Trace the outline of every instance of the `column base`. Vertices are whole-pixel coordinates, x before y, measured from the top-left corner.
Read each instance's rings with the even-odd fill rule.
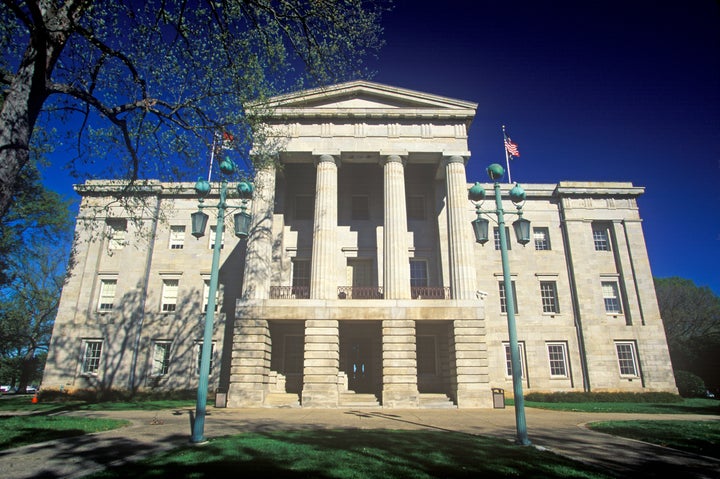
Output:
[[[483,384],[476,387],[458,389],[456,393],[456,403],[458,408],[493,408],[493,403],[492,390],[488,384]]]
[[[384,389],[382,393],[382,408],[417,408],[419,404],[419,393],[416,389],[407,388],[409,389],[391,390]]]

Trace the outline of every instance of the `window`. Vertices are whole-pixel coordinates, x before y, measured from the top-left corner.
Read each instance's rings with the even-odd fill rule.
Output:
[[[215,240],[217,229],[217,225],[212,225],[210,228],[209,243],[209,247],[210,249],[214,249],[215,244]],[[221,238],[220,249],[224,249],[224,242],[225,230],[223,227],[223,232]]]
[[[170,228],[170,234],[169,249],[183,249],[184,245],[185,235],[185,229],[186,229],[184,225],[172,225]]]
[[[510,345],[509,343],[504,343],[505,354],[506,360],[506,377],[512,377],[512,363]],[[521,377],[525,379],[526,371],[524,357],[524,343],[518,341],[518,347],[520,360],[521,370]]]
[[[500,243],[500,232],[499,227],[493,227],[494,242],[495,250],[501,250]],[[511,238],[508,227],[504,227],[505,231],[506,246],[509,251],[511,248],[511,242],[510,238]]]
[[[366,195],[353,195],[351,198],[351,218],[354,220],[369,220],[369,197]]]
[[[637,361],[636,346],[634,342],[629,341],[615,342],[620,373],[621,376],[639,377],[639,370]]]
[[[605,310],[607,313],[618,314],[622,314],[622,310],[619,292],[618,283],[615,281],[602,281],[602,288]]]
[[[412,195],[407,197],[406,204],[407,212],[407,216],[408,220],[426,220],[426,206],[425,197],[421,195]]]
[[[164,376],[168,374],[170,359],[170,351],[171,341],[156,341],[153,348],[152,369],[152,376]]]
[[[177,299],[178,297],[179,281],[178,279],[164,279],[163,284],[161,304],[161,312],[174,312],[176,309]]]
[[[203,293],[203,313],[207,312],[209,296],[210,286],[210,279],[204,280]],[[216,313],[218,309],[219,299],[219,286],[215,292],[215,305],[214,310]]]
[[[594,247],[596,251],[611,251],[609,237],[609,229],[607,223],[593,223],[592,228]]]
[[[99,368],[103,344],[102,340],[85,340],[83,346],[83,356],[81,368],[81,373],[87,375],[97,375]]]
[[[428,287],[428,269],[426,260],[410,259],[410,277],[411,287]]]
[[[116,292],[117,279],[101,279],[99,300],[98,309],[100,311],[109,311],[113,309],[114,305],[114,301]]]
[[[292,294],[297,298],[309,298],[309,294],[311,263],[309,259],[293,259],[292,263],[293,267],[292,274]]]
[[[106,221],[108,228],[108,234],[109,238],[108,249],[113,250],[119,250],[124,248],[127,243],[126,239],[127,235],[127,220],[123,219],[107,219]]]
[[[423,335],[421,336],[417,336],[417,374],[437,374],[437,357],[436,336]]]
[[[312,220],[314,216],[314,197],[311,195],[296,195],[295,200],[295,219],[300,220]]]
[[[549,232],[548,228],[542,227],[533,228],[533,236],[534,240],[535,250],[551,250],[549,236]]]
[[[499,291],[500,305],[501,313],[507,313],[507,307],[505,287],[504,281],[499,281]],[[511,281],[511,287],[513,292],[514,312],[516,314],[518,314],[518,307],[517,296],[516,292],[515,281]]]
[[[198,341],[196,344],[196,352],[197,350],[196,359],[197,357],[196,366],[196,374],[199,376],[201,367],[202,353],[203,341]],[[210,363],[209,374],[212,374],[214,354],[214,343],[212,341],[210,351]]]
[[[555,281],[540,281],[540,288],[543,312],[544,313],[559,313],[559,312],[556,283]]]
[[[548,343],[547,346],[550,371],[550,377],[568,377],[567,348],[565,343]]]

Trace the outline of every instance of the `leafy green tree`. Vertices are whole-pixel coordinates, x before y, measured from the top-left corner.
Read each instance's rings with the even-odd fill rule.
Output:
[[[701,377],[707,385],[713,388],[720,388],[720,356],[717,352],[720,348],[720,296],[716,295],[709,287],[699,287],[690,280],[676,277],[655,278],[655,287],[661,315],[663,320],[674,369],[688,371]]]
[[[380,0],[123,0],[1,0],[0,5],[0,85],[3,100],[0,112],[0,218],[6,214],[21,171],[27,165],[34,128],[39,121],[65,127],[76,154],[69,168],[79,177],[94,176],[135,181],[144,178],[173,179],[194,179],[218,131],[227,131],[245,148],[251,134],[263,137],[255,127],[260,115],[246,115],[245,105],[290,89],[366,76],[361,61],[380,47]]]
[[[8,212],[0,221],[0,381],[24,388],[28,383],[37,382],[40,378],[60,295],[69,248],[71,225],[68,201],[63,200],[58,194],[44,188],[36,164],[32,162],[23,169],[12,196],[13,200]]]

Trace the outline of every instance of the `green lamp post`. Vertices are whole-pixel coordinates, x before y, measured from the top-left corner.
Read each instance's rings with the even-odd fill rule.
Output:
[[[515,307],[509,265],[505,229],[505,214],[517,214],[519,219],[512,223],[518,242],[523,245],[527,244],[530,240],[530,222],[522,217],[522,207],[526,197],[525,191],[517,184],[509,191],[509,198],[517,208],[517,212],[507,212],[503,210],[499,179],[504,175],[504,169],[498,164],[492,164],[487,168],[487,172],[494,184],[494,189],[496,206],[496,210],[481,210],[481,204],[485,197],[485,189],[477,182],[469,189],[468,198],[475,205],[477,218],[472,221],[476,242],[483,244],[488,241],[488,221],[480,215],[485,214],[493,214],[497,217],[505,293],[508,329],[511,357],[516,424],[516,443],[523,445],[530,445],[527,432],[522,385],[522,374],[515,320]]]
[[[205,442],[204,431],[208,390],[213,330],[218,282],[221,241],[223,236],[228,183],[227,179],[223,178],[220,188],[219,202],[216,206],[218,219],[215,233],[207,308],[205,316],[203,342],[202,346],[196,408],[195,416],[193,421],[190,442],[196,444]],[[201,209],[209,207],[204,204],[204,200],[211,190],[210,182],[199,178],[194,188],[199,198],[198,211],[191,215],[191,234],[197,238],[204,236],[208,217]],[[234,215],[236,236],[242,239],[246,239],[249,233],[250,215],[246,212],[248,200],[252,198],[253,186],[247,182],[240,182],[237,186],[238,195],[242,200],[241,211]],[[235,164],[227,157],[219,163],[221,172],[225,177],[235,172]]]

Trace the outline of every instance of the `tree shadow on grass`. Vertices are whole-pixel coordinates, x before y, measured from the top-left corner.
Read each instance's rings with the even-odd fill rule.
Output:
[[[96,477],[121,478],[198,477],[250,475],[254,477],[292,478],[299,477],[328,478],[436,478],[502,477],[515,476],[528,478],[579,477],[607,478],[611,476],[589,466],[535,448],[514,446],[511,442],[454,432],[378,430],[306,430],[302,431],[271,431],[215,439],[201,447],[186,446],[139,463],[110,469]]]

